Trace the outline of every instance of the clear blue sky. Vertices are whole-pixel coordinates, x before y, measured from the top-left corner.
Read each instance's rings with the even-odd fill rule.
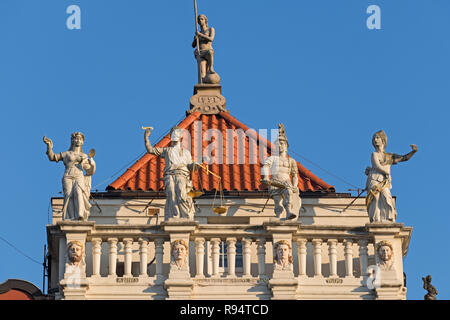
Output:
[[[450,24],[450,0],[332,0],[226,1],[198,0],[199,12],[207,14],[210,25],[216,28],[216,70],[222,77],[223,92],[230,113],[251,128],[275,128],[280,121],[285,124],[291,149],[355,185],[365,187],[364,169],[370,162],[372,133],[383,128],[388,136],[388,152],[409,153],[411,143],[418,144],[419,152],[408,162],[392,167],[393,194],[397,196],[398,221],[414,228],[409,251],[405,259],[409,299],[423,299],[422,276],[431,274],[440,299],[450,299],[448,234],[450,230],[450,216],[448,206],[449,152]],[[3,181],[0,185],[1,214],[0,235],[38,261],[42,260],[50,197],[60,195],[63,165],[48,162],[42,135],[53,138],[55,152],[68,150],[71,132],[81,131],[86,135],[85,149],[95,148],[98,168],[92,184],[103,191],[107,184],[97,185],[110,177],[144,151],[141,125],[153,125],[155,129],[153,137],[158,137],[184,116],[196,79],[196,67],[191,46],[194,31],[193,0],[149,0],[1,0],[0,5],[0,103],[2,112],[0,131],[3,142],[0,160]],[[22,278],[41,286],[43,269],[0,241],[0,283],[9,278]],[[72,4],[80,5],[82,12],[82,30],[66,29],[66,8]],[[315,174],[336,187],[338,192],[346,192],[350,186],[303,160],[296,158]],[[368,30],[366,8],[373,3],[381,7],[381,30]]]

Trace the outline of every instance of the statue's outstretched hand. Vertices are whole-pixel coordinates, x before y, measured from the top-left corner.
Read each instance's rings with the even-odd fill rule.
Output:
[[[46,137],[45,135],[43,138],[44,143],[51,148],[53,147],[53,144],[51,139]]]
[[[418,150],[417,146],[414,144],[409,145],[411,146],[412,151],[417,152]]]
[[[144,134],[145,138],[148,138],[149,137],[151,133],[151,129],[150,128],[146,128]]]

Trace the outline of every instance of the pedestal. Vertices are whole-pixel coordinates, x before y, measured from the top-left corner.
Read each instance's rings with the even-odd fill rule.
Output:
[[[87,235],[92,231],[95,225],[95,222],[76,221],[61,221],[56,224],[59,226],[61,233],[66,239],[65,243],[60,243],[66,247],[64,248],[60,248],[60,255],[64,253],[64,257],[60,257],[60,262],[65,262],[64,274],[60,283],[63,294],[65,300],[84,300],[89,286],[86,276],[85,252]],[[67,256],[67,247],[72,241],[77,241],[83,243],[83,257],[80,265],[78,266],[70,265]]]
[[[226,98],[222,96],[221,91],[221,86],[217,84],[196,84],[194,87],[194,94],[190,100],[190,110],[186,111],[188,115],[194,112],[200,112],[203,114],[217,114],[221,112],[228,112],[225,107]]]
[[[406,289],[403,282],[403,256],[406,255],[411,235],[412,229],[411,227],[404,227],[402,223],[379,222],[366,224],[366,229],[371,236],[375,248],[376,268],[379,268],[375,276],[374,288],[377,298],[381,300],[388,299],[396,300],[401,299],[406,299]],[[380,267],[381,263],[380,258],[376,251],[378,244],[384,241],[391,243],[393,248],[392,265],[387,271]]]
[[[198,226],[198,222],[193,221],[179,220],[172,219],[161,224],[165,232],[169,233],[171,248],[173,243],[178,240],[184,240],[188,245],[187,256],[184,264],[181,268],[174,264],[174,260],[171,251],[171,264],[168,279],[164,281],[164,286],[168,293],[168,300],[176,300],[181,299],[186,300],[191,298],[194,282],[191,278],[189,264],[189,245],[190,235],[195,231]]]
[[[291,300],[295,298],[298,287],[298,281],[294,276],[292,262],[289,267],[281,267],[276,265],[274,260],[274,269],[272,279],[268,281],[272,292],[272,298],[275,300]],[[273,255],[275,260],[277,256],[275,250],[275,245],[280,241],[284,241],[290,244],[290,254],[292,257],[292,235],[297,231],[300,226],[300,222],[280,221],[271,221],[269,222],[265,222],[263,225],[267,232],[271,234],[274,247],[274,251]]]

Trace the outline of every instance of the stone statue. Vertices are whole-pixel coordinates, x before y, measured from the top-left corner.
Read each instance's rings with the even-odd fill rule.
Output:
[[[379,268],[383,271],[389,271],[394,269],[393,266],[394,266],[393,261],[393,248],[392,244],[388,241],[382,241],[377,244],[376,249],[377,255],[379,259],[379,261],[377,264]]]
[[[192,161],[191,153],[182,147],[183,130],[175,126],[171,132],[172,146],[164,148],[154,147],[150,143],[149,138],[151,129],[147,128],[144,134],[145,145],[148,153],[163,157],[165,160],[165,164],[163,177],[166,196],[165,211],[164,215],[166,221],[171,218],[186,218],[192,221],[195,210],[193,200],[187,193],[192,190],[192,182],[190,179],[190,171],[198,169],[200,166],[196,163]]]
[[[83,153],[81,148],[85,140],[84,135],[80,132],[76,132],[71,135],[71,144],[69,150],[65,152],[55,154],[53,151],[53,144],[52,140],[44,136],[43,140],[47,147],[48,160],[57,162],[62,160],[65,166],[65,172],[62,181],[64,196],[64,200],[62,216],[63,220],[67,218],[71,220],[87,220],[89,216],[91,205],[89,201],[91,185],[91,176],[95,173],[96,165],[93,159],[94,150],[90,151],[89,156]],[[82,173],[84,169],[85,174]]]
[[[67,253],[68,265],[71,266],[77,267],[81,267],[83,261],[84,253],[84,246],[82,242],[78,241],[72,241],[68,244],[67,249]]]
[[[422,278],[424,284],[423,287],[427,292],[428,293],[424,296],[424,300],[436,300],[436,296],[438,293],[438,292],[435,287],[431,284],[432,279],[431,275],[428,275],[424,278]]]
[[[181,240],[176,240],[172,243],[171,254],[172,257],[171,266],[175,267],[179,270],[187,268],[188,246],[188,245],[184,240],[180,239]]]
[[[269,185],[269,194],[274,200],[276,217],[280,218],[285,210],[287,219],[296,219],[301,206],[301,200],[299,195],[298,182],[298,170],[296,161],[287,155],[287,149],[289,145],[285,133],[284,125],[279,123],[279,135],[276,142],[278,149],[278,155],[272,155],[265,160],[262,170],[263,180],[262,178],[262,183]]]
[[[390,170],[391,166],[401,162],[409,160],[417,151],[417,146],[413,144],[411,145],[412,151],[405,155],[399,155],[391,153],[386,153],[385,150],[387,143],[387,137],[384,131],[382,130],[377,132],[373,135],[372,142],[375,149],[371,156],[372,167],[367,167],[365,171],[366,175],[368,176],[366,186],[367,194],[366,201],[366,205],[369,216],[371,222],[377,222],[388,221],[395,222],[396,215],[395,205],[390,190],[392,188]]]
[[[216,84],[220,83],[220,76],[215,72],[213,67],[214,63],[214,50],[212,46],[213,41],[215,36],[215,29],[208,26],[208,19],[204,14],[200,14],[197,18],[197,22],[200,26],[200,31],[196,30],[196,33],[192,45],[193,48],[198,48],[194,51],[194,55],[196,59],[198,64],[199,74],[200,81],[204,83]]]
[[[274,266],[275,270],[291,270],[292,272],[293,266],[293,257],[291,251],[291,246],[288,240],[281,240],[276,243],[274,248],[275,252]]]

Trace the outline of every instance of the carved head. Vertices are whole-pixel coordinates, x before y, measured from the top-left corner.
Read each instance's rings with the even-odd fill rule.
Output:
[[[372,143],[375,148],[378,146],[383,146],[383,149],[386,148],[387,144],[387,137],[384,131],[383,130],[379,130],[381,131],[378,131],[374,134],[372,139]]]
[[[276,256],[275,263],[285,266],[292,263],[293,262],[293,258],[291,252],[291,246],[288,240],[279,240],[275,245],[275,250]]]
[[[208,20],[206,16],[207,15],[201,14],[199,14],[197,20],[198,22],[201,26],[206,25],[204,26],[208,27]]]
[[[74,147],[80,147],[83,145],[85,138],[83,134],[84,133],[78,132],[73,132],[71,136],[71,142],[70,149],[72,149]]]
[[[388,241],[382,241],[377,244],[377,253],[381,261],[386,262],[390,261],[392,257],[393,253],[393,248],[392,244]]]
[[[76,266],[80,265],[84,255],[84,246],[82,242],[78,241],[71,241],[67,246],[67,250],[68,260],[71,265],[76,265]]]
[[[183,265],[186,259],[188,250],[188,246],[186,242],[182,239],[178,240],[175,240],[172,244],[171,252],[174,260],[176,262],[181,266]]]
[[[177,126],[173,128],[172,127],[171,134],[171,140],[174,142],[181,141],[183,138],[183,129],[182,129]]]

